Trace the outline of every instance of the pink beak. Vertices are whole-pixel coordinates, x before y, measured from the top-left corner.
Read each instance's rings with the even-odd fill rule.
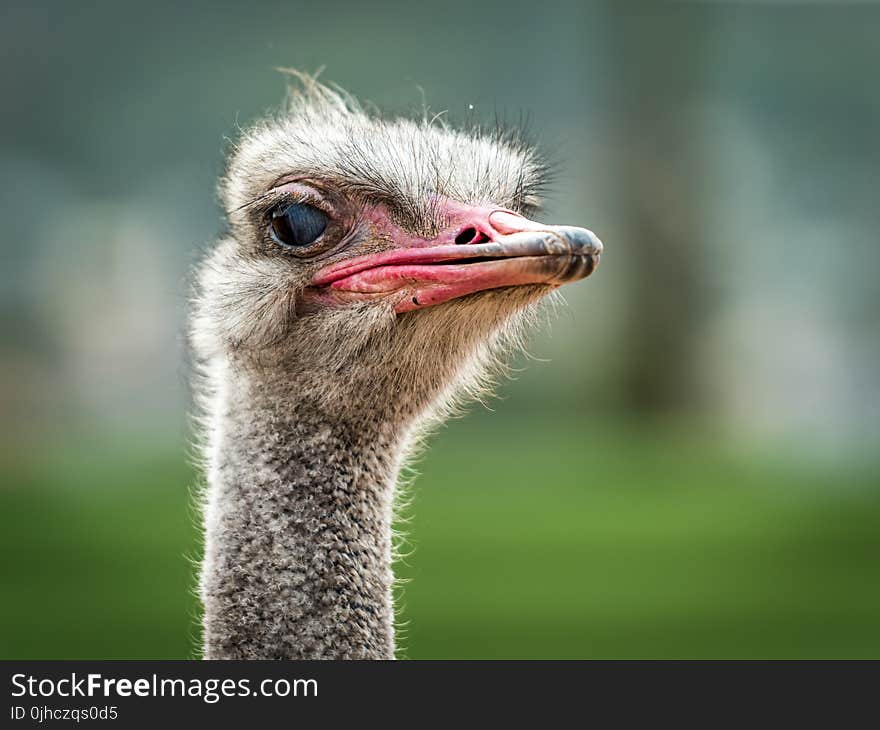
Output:
[[[465,219],[432,240],[414,240],[410,246],[344,260],[321,269],[311,282],[313,290],[321,299],[340,300],[396,296],[395,312],[401,313],[437,304],[477,292],[506,287],[543,284],[554,287],[584,278],[596,269],[603,246],[597,236],[585,228],[542,224],[504,210],[469,208]]]

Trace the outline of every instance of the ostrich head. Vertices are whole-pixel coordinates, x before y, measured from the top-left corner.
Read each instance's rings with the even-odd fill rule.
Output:
[[[356,413],[386,412],[412,418],[450,401],[461,388],[478,381],[498,344],[507,341],[532,306],[560,285],[589,275],[597,265],[602,245],[587,229],[539,224],[530,219],[539,208],[545,170],[533,150],[508,133],[452,130],[434,120],[387,119],[365,112],[353,99],[305,77],[284,113],[247,131],[237,146],[220,189],[230,228],[201,266],[193,332],[197,353],[207,361],[224,361],[257,371],[264,383],[276,381],[330,417],[354,419]]]

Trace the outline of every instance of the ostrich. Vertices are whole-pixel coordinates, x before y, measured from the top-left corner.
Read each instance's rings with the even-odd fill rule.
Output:
[[[446,417],[454,405],[481,388],[496,359],[514,343],[535,304],[559,286],[591,274],[603,246],[593,233],[581,228],[540,224],[529,219],[538,208],[546,170],[533,150],[510,131],[455,130],[436,120],[387,119],[363,109],[352,97],[303,76],[283,113],[246,131],[233,152],[220,187],[229,227],[198,268],[190,329],[203,405],[206,486],[203,499],[205,550],[199,586],[204,608],[203,646],[206,659],[390,659],[394,657],[392,518],[396,480],[404,462],[426,427]]]

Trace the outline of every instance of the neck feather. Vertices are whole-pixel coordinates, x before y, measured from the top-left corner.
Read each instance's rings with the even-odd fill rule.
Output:
[[[389,659],[394,657],[391,522],[395,482],[406,447],[408,429],[389,420],[342,421],[326,415],[316,405],[292,393],[293,388],[266,387],[266,380],[238,372],[221,380],[210,406],[213,422],[208,451],[208,484],[204,513],[205,555],[200,582],[204,608],[204,646],[206,658]]]

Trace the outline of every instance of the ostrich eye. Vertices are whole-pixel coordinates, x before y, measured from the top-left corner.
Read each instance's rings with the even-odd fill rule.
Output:
[[[302,247],[312,244],[319,238],[326,228],[328,221],[326,214],[320,210],[310,205],[302,203],[294,203],[278,209],[272,213],[271,224],[271,234],[275,241],[286,247]]]

